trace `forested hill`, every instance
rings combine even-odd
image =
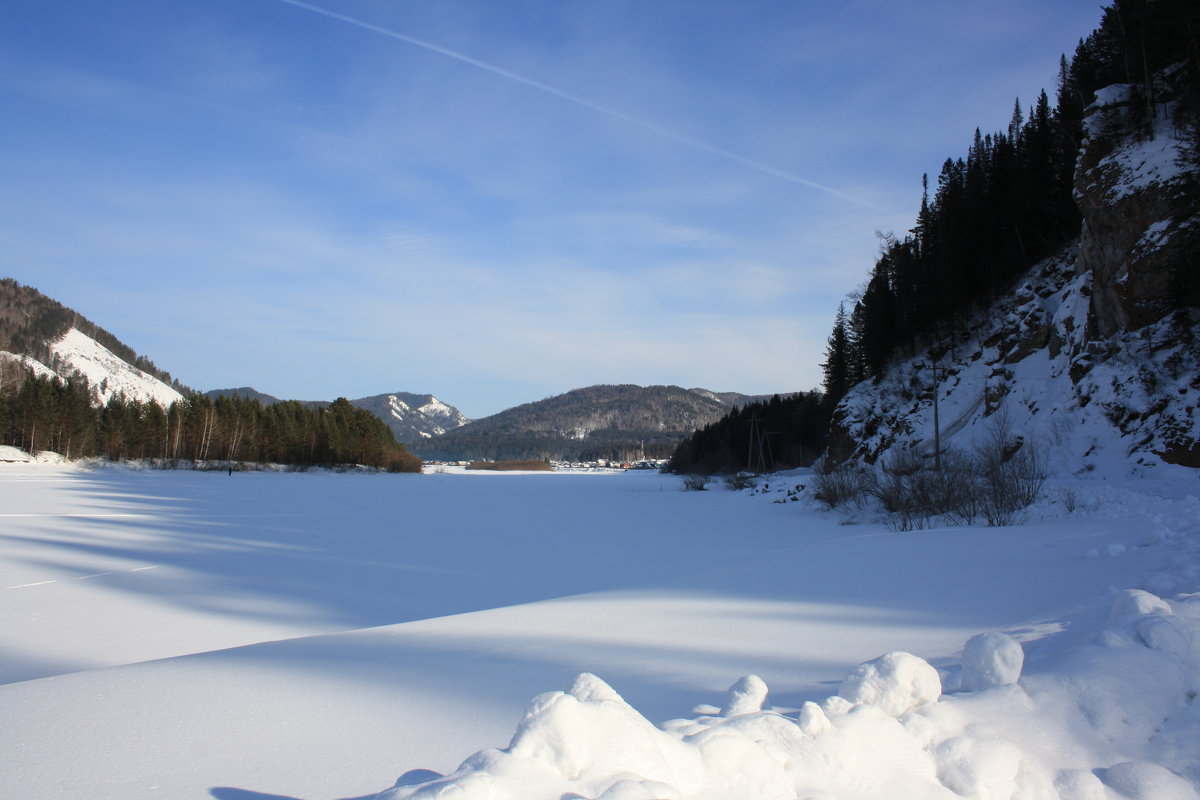
[[[590,386],[516,407],[467,424],[431,439],[410,443],[410,447],[427,459],[455,460],[470,459],[527,458],[565,460],[668,458],[680,441],[695,429],[718,419],[732,407],[761,398],[733,393],[718,393],[702,389],[687,389],[676,386],[640,386],[627,384]]]
[[[1061,56],[1054,100],[1043,90],[1029,106],[1017,99],[1005,130],[975,134],[964,156],[946,158],[934,183],[923,179],[920,210],[910,232],[881,235],[881,249],[863,290],[838,310],[825,354],[823,405],[798,396],[771,407],[736,412],[690,437],[671,462],[675,471],[731,471],[743,468],[763,437],[786,416],[798,420],[788,430],[810,429],[813,419],[832,419],[830,464],[850,456],[876,461],[898,447],[932,453],[940,426],[943,440],[1004,409],[1003,416],[1065,442],[1069,429],[1112,423],[1128,441],[1134,460],[1150,453],[1170,462],[1200,466],[1196,411],[1200,308],[1200,4],[1192,0],[1120,0],[1104,10],[1097,30],[1081,41],[1071,57]],[[823,436],[806,436],[809,459]],[[938,426],[933,393],[941,397],[943,415]],[[1091,447],[1081,433],[1081,457]]]
[[[399,391],[349,400],[352,406],[374,413],[390,428],[397,442],[410,442],[434,437],[465,424],[469,421],[458,409],[442,402],[432,395]],[[204,393],[208,398],[227,397],[254,399],[266,406],[282,403],[281,399],[249,387],[213,390]],[[330,401],[298,401],[302,405],[316,410],[330,406]]]
[[[190,391],[167,372],[158,368],[147,358],[138,354],[106,330],[30,286],[23,285],[11,278],[1,278],[0,283],[0,351],[27,356],[52,368],[55,355],[51,346],[72,328],[80,331],[129,364],[184,393]]]
[[[398,444],[384,421],[344,399],[314,407],[302,403],[277,402],[265,407],[256,397],[229,396],[209,397],[166,383],[171,378],[100,327],[75,312],[10,278],[0,280],[0,443],[34,453],[48,450],[70,458],[146,459],[163,466],[204,465],[265,462],[305,466],[358,464],[398,471],[419,471],[421,461]]]
[[[1079,44],[1072,58],[1061,56],[1055,102],[1043,91],[1027,109],[1018,99],[1007,129],[984,134],[977,130],[965,157],[947,158],[932,188],[926,178],[920,211],[912,229],[904,235],[886,235],[864,291],[850,309],[839,308],[824,365],[826,395],[834,402],[861,379],[880,377],[897,356],[912,356],[925,347],[948,348],[965,330],[968,319],[1007,291],[1032,267],[1079,237],[1083,215],[1075,196],[1075,170],[1085,136],[1084,115],[1101,88],[1117,85],[1127,88],[1121,111],[1135,137],[1155,139],[1155,122],[1169,116],[1190,144],[1193,171],[1200,148],[1200,4],[1192,0],[1119,0],[1104,10],[1099,28]],[[1160,278],[1171,290],[1161,293],[1155,318],[1183,308],[1200,306],[1200,272],[1194,251]],[[1122,214],[1146,214],[1131,207]]]
[[[1007,131],[976,137],[965,159],[948,160],[912,231],[887,239],[864,292],[849,313],[839,311],[823,365],[828,396],[841,399],[834,410],[826,466],[876,464],[893,473],[939,462],[993,444],[1008,458],[1020,450],[1029,460],[1054,456],[1065,470],[1163,471],[1165,466],[1200,466],[1200,126],[1200,3],[1171,0],[1122,0],[1105,9],[1098,29],[1079,44],[1072,59],[1062,58],[1056,105],[1043,94],[1027,116],[1016,112]]]

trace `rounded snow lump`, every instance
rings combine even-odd
[[[1177,775],[1161,765],[1151,762],[1122,762],[1107,769],[1103,777],[1104,783],[1124,795],[1137,800],[1196,800],[1199,796],[1189,781]]]
[[[1118,592],[1113,602],[1110,614],[1110,621],[1114,621],[1123,617],[1135,615],[1164,614],[1169,615],[1173,613],[1171,608],[1167,602],[1155,595],[1143,590],[1129,589]]]
[[[855,667],[842,683],[838,694],[851,702],[876,706],[888,714],[897,717],[920,705],[936,701],[941,696],[941,681],[938,671],[921,658],[905,652],[895,651]]]
[[[724,717],[730,717],[762,711],[766,703],[768,692],[768,688],[764,681],[756,675],[751,674],[743,677],[729,688],[726,703],[720,715]]]
[[[1024,655],[1021,645],[1009,636],[998,632],[988,632],[976,635],[967,642],[963,650],[961,688],[967,691],[979,691],[998,686],[1014,684],[1020,679]]]
[[[1182,658],[1188,658],[1192,650],[1191,642],[1186,630],[1180,626],[1170,618],[1158,615],[1152,615],[1138,620],[1135,627],[1138,638],[1149,648],[1176,655]]]

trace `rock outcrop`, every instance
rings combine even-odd
[[[1092,273],[1090,327],[1093,338],[1107,339],[1121,331],[1137,330],[1156,322],[1179,307],[1179,301],[1200,269],[1200,198],[1194,153],[1188,139],[1192,133],[1175,120],[1184,69],[1180,66],[1157,77],[1155,113],[1148,120],[1130,85],[1116,84],[1099,92],[1085,119],[1085,134],[1076,169],[1075,197],[1084,219],[1076,271]]]

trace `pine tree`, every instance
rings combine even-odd
[[[833,329],[829,337],[822,367],[824,375],[824,389],[827,402],[835,406],[850,388],[850,346],[845,309],[843,302],[838,308]]]

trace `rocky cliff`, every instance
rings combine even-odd
[[[1154,324],[1179,307],[1181,296],[1192,294],[1200,261],[1200,183],[1197,179],[1194,144],[1189,143],[1190,127],[1177,114],[1182,92],[1188,91],[1181,65],[1156,77],[1158,101],[1151,114],[1144,111],[1130,84],[1116,84],[1099,92],[1084,121],[1086,134],[1076,168],[1075,197],[1084,219],[1076,272],[1091,273],[1091,304],[1089,320],[1093,337],[1101,339]]]

